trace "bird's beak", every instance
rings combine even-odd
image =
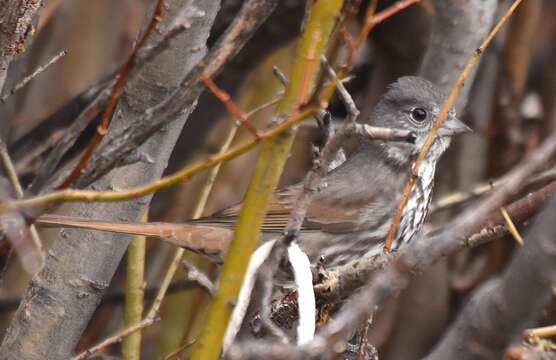
[[[442,124],[439,129],[437,134],[440,136],[451,136],[472,131],[472,129],[465,124],[454,116],[452,116],[445,120]]]

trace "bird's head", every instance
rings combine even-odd
[[[400,78],[389,86],[388,90],[374,109],[368,122],[374,126],[411,130],[416,134],[415,143],[389,142],[384,144],[384,148],[390,157],[400,162],[405,162],[417,155],[425,142],[429,132],[437,118],[446,97],[438,88],[429,81],[416,76],[408,76]],[[469,127],[457,119],[455,109],[451,108],[447,116],[438,131],[435,139],[426,157],[435,162],[449,146],[453,135],[472,131]]]

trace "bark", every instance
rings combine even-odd
[[[127,236],[86,232],[71,230],[62,232],[49,251],[44,269],[34,277],[28,287],[0,348],[0,359],[54,359],[69,358],[90,317],[100,301],[104,290],[108,285],[126,249],[129,240]],[[121,129],[132,126],[146,107],[152,106],[174,89],[178,82],[202,57],[206,50],[205,44],[215,15],[219,6],[218,2],[197,0],[191,3],[185,11],[198,14],[191,17],[191,29],[179,37],[180,46],[173,47],[157,58],[144,72],[140,81],[127,84],[124,94],[115,112],[115,116],[105,140],[109,139]],[[157,133],[137,150],[147,160],[114,170],[97,181],[91,186],[97,189],[108,188],[126,188],[155,180],[160,177],[183,125],[194,107],[189,106],[180,117]],[[74,204],[68,211],[83,216],[103,216],[136,221],[141,217],[149,203],[151,196],[121,203]],[[163,32],[181,9],[181,1],[166,1],[166,13],[158,27]],[[205,14],[199,15],[201,9]]]

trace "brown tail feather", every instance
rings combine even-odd
[[[78,217],[46,214],[39,217],[35,223],[45,227],[71,227],[138,235],[153,236],[158,237],[173,244],[195,252],[207,257],[211,260],[216,262],[221,263],[227,250],[232,237],[232,232],[230,229],[207,225],[191,224],[180,224],[159,222],[141,223],[112,222]]]

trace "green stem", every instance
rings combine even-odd
[[[295,129],[264,139],[262,149],[237,222],[234,237],[222,268],[217,290],[210,305],[208,318],[199,338],[195,345],[191,360],[217,359],[220,354],[223,336],[232,311],[231,304],[235,302],[251,255],[259,241],[259,231],[264,219],[267,206],[274,191],[287,158],[296,133]],[[306,100],[319,68],[319,60],[325,49],[339,14],[343,1],[338,0],[312,2],[305,29],[299,43],[291,74],[291,78],[283,98],[277,108],[277,115],[290,114],[298,111],[298,107]]]
[[[127,264],[126,287],[124,317],[124,327],[127,328],[138,323],[142,320],[142,315],[144,303],[144,270],[146,242],[146,236],[133,236],[128,248],[127,253]],[[140,360],[141,332],[137,331],[125,337],[122,343],[122,349],[123,359],[128,360]],[[142,221],[147,221],[148,215],[148,210],[143,216]]]

